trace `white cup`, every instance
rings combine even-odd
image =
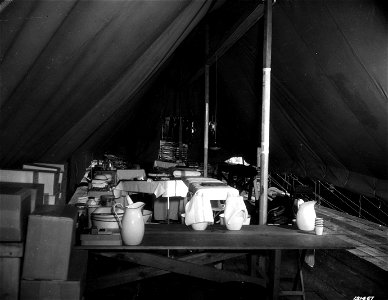
[[[316,235],[323,235],[323,226],[315,226],[315,231]]]
[[[185,224],[185,213],[182,213],[181,216],[181,223],[184,224]]]
[[[223,213],[219,215],[220,223],[220,225],[225,225],[225,216]]]

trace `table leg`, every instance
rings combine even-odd
[[[281,250],[277,249],[276,250],[272,250],[270,254],[270,259],[269,280],[269,293],[270,299],[274,299],[272,300],[278,299],[280,287],[280,276],[281,254]]]
[[[167,197],[167,224],[169,224],[169,216],[170,208],[169,197]]]

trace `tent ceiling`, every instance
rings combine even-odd
[[[262,1],[116,1],[94,0],[31,1],[14,0],[0,13],[0,73],[1,77],[0,120],[0,167],[18,168],[22,163],[41,160],[60,162],[70,159],[82,151],[99,152],[116,150],[128,154],[139,163],[156,160],[159,145],[161,121],[164,116],[181,114],[203,123],[204,79],[200,70],[205,61],[205,23],[210,27],[210,53],[214,53],[228,34],[260,5]],[[273,8],[270,169],[295,173],[322,179],[367,195],[388,199],[388,92],[387,8],[381,2],[372,0],[320,1],[278,0]],[[210,154],[213,161],[239,154],[254,163],[260,139],[262,44],[262,20],[258,20],[221,58],[216,56],[211,68],[211,111],[217,98],[217,139],[222,145],[222,151]],[[202,160],[200,129],[197,144],[193,148],[193,158]]]

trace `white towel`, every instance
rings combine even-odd
[[[226,198],[225,208],[224,212],[225,222],[228,223],[231,217],[237,212],[242,211],[243,213],[244,220],[245,222],[248,216],[248,212],[247,210],[242,196],[228,196],[227,200]]]
[[[209,222],[213,223],[214,221],[213,214],[210,201],[211,200],[207,199],[201,195],[194,194],[190,201],[186,204],[185,209],[185,223],[186,225],[190,225],[194,223],[203,222]]]
[[[176,177],[197,177],[201,176],[201,172],[197,171],[187,170],[176,170],[174,171],[173,172],[173,176]]]

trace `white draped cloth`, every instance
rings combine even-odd
[[[236,197],[240,195],[237,189],[231,187],[216,179],[208,178],[189,178],[183,180],[188,186],[189,192],[193,194],[190,200],[185,207],[185,224],[190,225],[194,223],[205,222],[213,223],[214,221],[212,207],[210,201],[215,200],[225,200],[229,197]]]

